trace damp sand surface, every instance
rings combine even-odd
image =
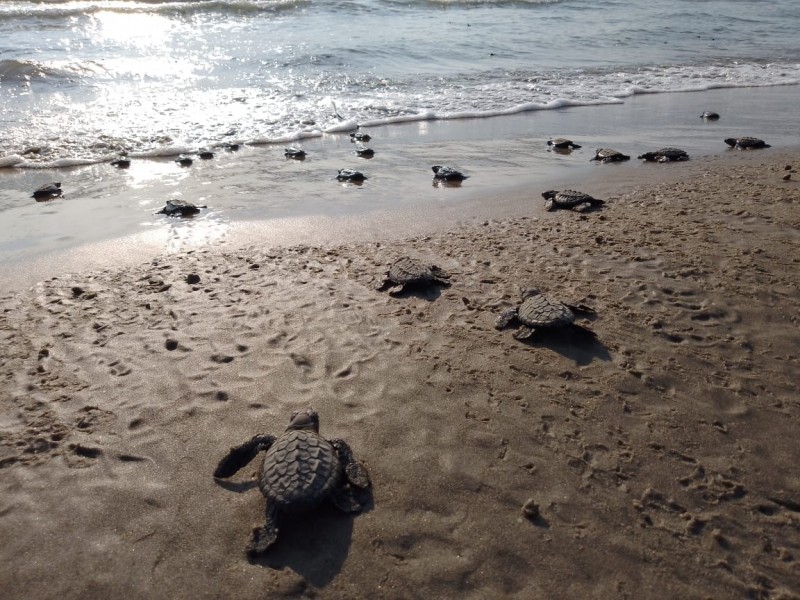
[[[598,185],[607,205],[589,213],[500,214],[391,237],[205,247],[97,267],[91,261],[0,297],[0,331],[5,349],[0,364],[0,579],[6,598],[346,598],[795,598],[800,587],[800,485],[795,474],[800,406],[797,393],[800,236],[800,154],[770,149],[675,165],[630,166],[625,177]],[[292,411],[311,406],[320,412],[323,435],[345,438],[372,474],[373,496],[364,513],[350,517],[327,507],[305,518],[283,520],[278,543],[262,558],[249,562],[244,552],[251,528],[263,520],[264,501],[255,486],[256,461],[223,484],[210,475],[227,449],[257,434],[282,432]],[[499,313],[517,302],[520,285],[536,285],[553,298],[592,306],[597,315],[579,317],[578,328],[521,342],[493,326]],[[374,280],[400,255],[412,256],[450,271],[451,285],[390,296],[373,290]],[[656,172],[682,175],[654,180]]]

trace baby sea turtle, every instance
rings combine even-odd
[[[580,149],[582,146],[575,144],[570,140],[565,138],[556,138],[548,140],[547,144],[555,149],[567,150]]]
[[[371,140],[371,136],[369,134],[362,132],[358,131],[350,134],[351,142],[368,142]]]
[[[682,161],[689,160],[689,154],[683,150],[675,148],[663,148],[656,151],[644,153],[637,158],[642,159],[648,162],[657,162],[661,163]]]
[[[582,192],[571,190],[555,191],[557,190],[551,190],[541,193],[545,200],[545,210],[552,211],[558,209],[567,209],[579,212],[584,212],[592,207],[604,204],[604,200],[594,198],[591,196]]]
[[[165,206],[155,214],[164,214],[168,216],[185,217],[194,215],[200,212],[200,210],[208,207],[204,205],[199,206],[189,202],[178,199],[171,199],[167,201]]]
[[[744,136],[746,137],[732,138],[728,138],[723,141],[729,146],[736,149],[750,149],[767,148],[772,147],[763,140],[754,137]]]
[[[361,143],[356,143],[354,152],[359,156],[367,158],[374,156],[374,150]]]
[[[451,166],[441,166],[437,165],[432,167],[432,171],[434,172],[434,179],[442,181],[462,181],[468,178],[470,176],[465,175]]]
[[[131,161],[127,156],[120,156],[120,157],[110,162],[111,165],[116,167],[120,169],[125,169],[130,167]]]
[[[41,185],[33,192],[32,197],[38,200],[45,200],[62,196],[61,182],[54,182]]]
[[[495,325],[496,329],[503,329],[516,319],[522,326],[512,335],[516,339],[521,340],[530,338],[537,329],[555,329],[572,325],[576,317],[575,312],[587,313],[591,314],[595,312],[589,307],[584,305],[571,305],[551,300],[539,292],[538,288],[533,287],[522,290],[522,300],[520,304],[503,312],[496,321]]]
[[[703,119],[709,121],[714,121],[719,120],[720,116],[718,113],[711,111],[705,111],[699,116]]]
[[[234,152],[239,150],[240,148],[240,144],[236,143],[227,143],[222,145],[223,149],[230,152]]]
[[[208,160],[213,159],[215,155],[213,151],[203,148],[205,149],[201,149],[198,153],[199,158],[203,160]]]
[[[193,158],[183,155],[181,155],[176,158],[174,162],[178,164],[183,167],[190,167],[193,163]]]
[[[340,169],[336,177],[338,181],[362,182],[368,178],[362,173],[353,169],[347,168],[345,169]]]
[[[299,160],[304,160],[307,154],[304,150],[298,147],[294,146],[290,146],[285,149],[284,155],[288,158]]]
[[[283,515],[300,513],[313,509],[329,499],[338,509],[348,513],[357,513],[364,507],[358,492],[370,488],[370,482],[367,468],[355,459],[349,445],[341,439],[327,440],[319,434],[319,416],[312,410],[292,413],[289,425],[284,433],[276,438],[271,435],[257,435],[244,444],[231,448],[228,454],[220,461],[213,474],[217,478],[228,478],[252,461],[260,451],[266,451],[258,479],[258,485],[266,501],[265,524],[253,530],[247,553],[254,555],[262,553],[278,539],[278,519]]]
[[[596,155],[589,161],[598,161],[601,163],[620,162],[625,161],[630,159],[630,156],[621,153],[613,149],[607,148],[600,148],[596,150]]]
[[[435,265],[426,265],[409,257],[399,257],[390,267],[376,287],[376,291],[384,291],[388,289],[390,294],[394,295],[403,292],[406,287],[423,286],[438,284],[449,287],[449,274]]]

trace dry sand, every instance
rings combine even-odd
[[[53,278],[0,300],[2,338],[0,424],[0,577],[3,599],[46,598],[800,598],[800,398],[798,394],[800,225],[798,156],[752,152],[729,162],[665,166],[687,176],[676,182],[628,186],[600,211],[495,219],[405,240],[233,251],[198,251],[131,266]],[[279,542],[261,559],[249,563],[244,552],[250,528],[262,522],[264,502],[254,485],[257,461],[223,485],[210,475],[228,448],[260,432],[282,432],[292,409],[317,408],[325,435],[345,438],[369,468],[374,485],[372,506],[354,518],[326,508],[306,518],[284,521]],[[580,321],[597,339],[575,332],[540,335],[527,344],[493,328],[496,315],[516,301],[518,286],[534,284],[558,299],[590,303],[597,318]],[[408,253],[452,272],[452,286],[393,297],[372,290],[372,281],[391,260]],[[532,498],[541,515],[528,520],[521,509]],[[782,181],[787,161],[794,166],[791,182]]]

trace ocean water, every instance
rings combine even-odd
[[[55,168],[109,161],[122,151],[135,156],[169,156],[232,142],[251,144],[282,143],[400,122],[446,120],[628,102],[638,94],[800,84],[800,1],[678,0],[657,3],[648,0],[209,0],[6,0],[0,3],[0,167]]]

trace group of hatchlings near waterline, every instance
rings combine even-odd
[[[603,201],[582,192],[571,190],[549,191],[543,194],[546,210],[565,209],[582,212],[592,207],[602,205]],[[208,207],[177,199],[170,199],[156,214],[179,217],[191,217]],[[663,163],[689,160],[689,154],[678,148],[666,147],[655,151],[642,154],[638,158],[645,161]],[[469,177],[454,167],[443,165],[433,165],[434,183],[442,185],[458,186]],[[745,136],[737,138],[728,138],[723,141],[732,148],[739,149],[770,148],[769,144],[758,138]],[[363,158],[372,158],[376,152],[365,144],[372,138],[369,134],[358,131],[350,134],[351,141],[355,143],[355,154]],[[59,181],[41,185],[31,195],[38,201],[45,201],[60,197],[64,194]],[[629,156],[610,148],[599,148],[591,160],[601,163],[623,162],[629,160]],[[360,185],[368,178],[363,172],[350,168],[339,169],[335,180]],[[565,138],[548,139],[547,145],[555,152],[567,154],[582,147]],[[299,146],[293,145],[285,148],[284,154],[287,159],[305,160],[307,152]],[[125,154],[109,163],[118,168],[125,169],[131,165],[131,159]],[[191,156],[181,155],[174,161],[184,168],[193,164]],[[216,156],[211,150],[203,148],[198,152],[198,156],[206,161]],[[700,116],[706,121],[715,121],[720,118],[718,113],[707,111]],[[239,144],[225,144],[224,149],[230,151],[239,150]]]

